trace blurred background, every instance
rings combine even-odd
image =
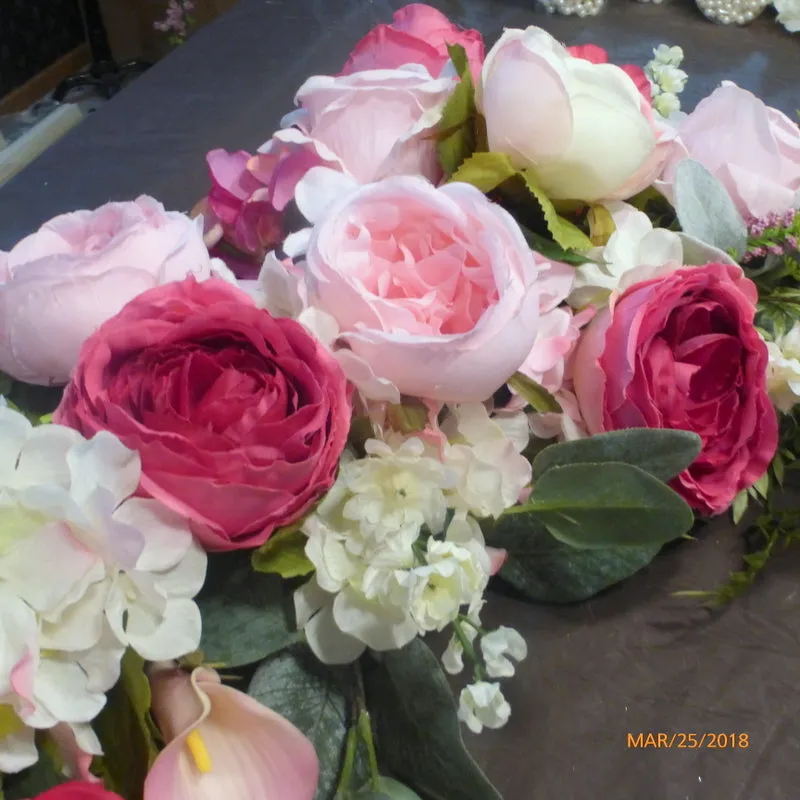
[[[93,111],[198,29],[234,5],[238,0],[0,0],[0,186]]]

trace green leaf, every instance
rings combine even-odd
[[[300,529],[302,522],[276,531],[270,537],[263,545],[253,552],[251,561],[253,569],[258,572],[276,574],[286,579],[305,576],[314,571],[314,566],[305,553],[305,548],[308,538]]]
[[[682,231],[723,251],[733,251],[740,255],[747,250],[747,229],[741,216],[723,184],[698,162],[691,159],[683,159],[676,168],[673,191],[675,209]]]
[[[507,180],[515,176],[517,172],[508,155],[504,153],[494,152],[479,152],[472,155],[465,160],[452,175],[449,182],[460,182],[469,183],[485,193],[491,192]]]
[[[534,601],[549,603],[571,603],[585,600],[634,574],[650,563],[660,550],[658,545],[635,547],[603,548],[576,548],[555,539],[534,515],[506,515],[496,521],[482,520],[481,525],[489,545],[507,550],[508,557],[498,576]]]
[[[521,372],[516,372],[507,382],[509,387],[519,395],[537,412],[560,412],[561,408],[555,398],[543,387]]]
[[[747,510],[749,502],[749,496],[747,490],[742,490],[735,497],[732,507],[732,521],[737,525],[742,519]]]
[[[106,705],[94,723],[94,727],[103,748],[103,758],[99,759],[100,771],[105,779],[107,786],[129,800],[141,800],[144,780],[158,753],[150,712],[151,696],[149,682],[145,673],[143,659],[129,648],[122,659],[120,679],[108,694]]]
[[[385,777],[381,777],[379,781],[379,790],[374,790],[369,783],[357,792],[354,797],[354,800],[422,800],[417,794],[406,786],[393,779]]]
[[[44,748],[39,749],[39,760],[31,767],[18,773],[2,776],[3,780],[2,787],[4,791],[5,800],[26,800],[36,797],[47,790],[67,781],[66,777],[61,774],[52,760],[46,753]]]
[[[323,666],[308,649],[303,647],[285,651],[263,662],[255,672],[248,689],[248,695],[285,717],[307,736],[314,746],[320,763],[320,778],[315,800],[332,800],[336,791],[339,775],[343,764],[348,730],[351,723],[347,698],[347,687],[352,684],[352,668]],[[368,772],[362,759],[356,758],[355,775],[359,784],[366,780]]]
[[[204,588],[197,599],[203,618],[203,627],[200,647],[206,660],[211,663],[234,667],[254,663],[298,641],[301,636],[293,630],[285,604],[282,579],[277,576],[253,572],[247,553],[217,554],[209,562],[209,571]]]
[[[551,240],[529,229],[522,225],[520,227],[526,240],[530,247],[543,255],[548,259],[558,261],[574,266],[580,266],[589,263],[599,263],[589,258],[583,253],[566,250]]]
[[[543,523],[553,536],[566,544],[578,547],[656,546],[675,539],[690,531],[695,517],[684,500],[665,484],[643,470],[630,464],[606,462],[602,463],[580,463],[550,468],[535,481],[528,503],[508,510],[504,514],[531,513]]]
[[[467,56],[464,48],[459,45],[447,45],[448,52],[460,80],[445,104],[439,125],[438,150],[440,162],[446,175],[452,175],[465,160],[474,152],[476,143],[475,124],[476,110],[474,96],[474,86]]]
[[[424,430],[428,423],[429,411],[421,401],[413,400],[406,400],[401,404],[388,404],[386,410],[386,419],[389,426],[394,430],[407,435]]]
[[[753,488],[758,495],[764,499],[767,499],[767,495],[769,490],[769,474],[767,470],[753,485]]]
[[[701,438],[694,433],[678,430],[656,429],[628,429],[601,434],[583,439],[550,445],[539,453],[532,463],[534,481],[551,468],[576,463],[595,463],[616,462],[634,465],[662,481],[668,481],[679,474],[695,460],[702,446]]]
[[[500,796],[466,750],[461,735],[461,727],[457,717],[457,707],[448,683],[434,655],[421,640],[417,639],[402,649],[385,653],[379,662],[364,671],[368,703],[376,731],[379,763],[402,781],[413,786],[429,800],[500,800]]]
[[[547,227],[555,242],[564,249],[579,250],[588,250],[592,248],[592,243],[588,236],[572,223],[560,216],[558,214],[552,202],[538,185],[534,177],[529,170],[522,170],[520,173],[524,179],[527,189],[541,207]]]

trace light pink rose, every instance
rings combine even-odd
[[[323,165],[341,171],[362,185],[394,175],[421,175],[436,183],[442,174],[437,155],[437,144],[432,134],[440,119],[443,106],[456,83],[456,78],[433,78],[423,66],[408,65],[395,70],[370,70],[339,77],[318,76],[308,79],[297,93],[296,101],[301,107],[281,121],[282,128],[261,148],[252,167],[254,175],[269,174],[270,200],[280,211],[293,199],[296,185],[311,167]]]
[[[200,281],[212,275],[212,263],[205,245],[201,223],[176,212],[168,212],[154,199],[142,196],[134,202],[110,203],[93,211],[85,210],[57,216],[0,257],[0,370],[22,381],[38,384],[66,384],[84,341],[105,321],[116,314],[130,300],[154,286],[194,275]]]
[[[583,57],[575,57],[543,29],[531,26],[525,30],[507,29],[487,55],[475,99],[486,121],[489,149],[509,154],[515,167],[528,170],[550,198],[593,202],[630,197],[658,177],[667,149],[656,146],[673,135],[670,129],[656,127],[650,103],[640,92],[634,80],[619,67],[606,63],[593,63]]]
[[[330,207],[312,231],[306,256],[305,275],[310,305],[332,317],[339,329],[333,343],[340,357],[346,355],[404,394],[442,402],[482,401],[490,397],[519,367],[531,351],[539,329],[540,267],[513,218],[471,185],[452,183],[437,189],[419,177],[396,177],[359,188]]]
[[[672,189],[677,165],[687,157],[699,162],[722,182],[743,216],[763,217],[771,212],[782,213],[791,208],[796,194],[800,189],[800,131],[795,123],[780,111],[767,106],[756,96],[727,80],[710,95],[701,101],[693,112],[683,119],[678,128],[678,141],[674,143],[660,182],[656,185],[669,199],[673,199]]]
[[[392,24],[380,24],[359,41],[351,53],[341,73],[345,75],[360,71],[376,69],[394,69],[411,63],[422,64],[431,75],[438,76],[449,60],[447,45],[459,45],[463,47],[469,61],[474,80],[478,80],[484,57],[484,44],[481,34],[476,30],[464,30],[455,25],[441,12],[425,4],[413,3],[394,12]]]

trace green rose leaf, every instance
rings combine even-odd
[[[295,725],[314,745],[320,764],[320,778],[315,800],[333,800],[344,760],[348,728],[351,723],[348,712],[347,687],[352,684],[351,668],[323,666],[307,648],[293,648],[264,661],[257,669],[249,685],[248,694],[255,699],[283,716]],[[367,779],[368,771],[362,758],[356,757],[354,775],[358,785]]]
[[[743,220],[724,185],[698,162],[691,159],[683,159],[676,168],[673,188],[675,209],[681,228],[685,233],[726,252],[733,251],[740,255],[747,250],[747,229]]]
[[[448,683],[434,655],[418,638],[402,649],[383,654],[380,662],[365,668],[364,677],[370,711],[376,732],[379,763],[402,781],[415,787],[429,800],[500,800],[500,796],[466,750],[462,739],[456,704]]]
[[[563,543],[552,536],[542,522],[529,514],[503,516],[497,521],[485,520],[481,522],[488,545],[508,550],[508,557],[498,576],[533,601],[549,603],[567,603],[583,601],[631,576],[650,563],[660,550],[660,545],[610,548],[577,548]]]
[[[547,196],[542,188],[537,184],[533,175],[529,170],[522,170],[520,173],[524,179],[525,185],[542,210],[547,227],[555,242],[561,247],[568,250],[576,250],[587,251],[592,248],[592,243],[589,237],[575,225],[558,214],[552,202]]]
[[[159,751],[155,736],[155,728],[150,716],[151,695],[149,682],[145,673],[143,659],[129,648],[122,659],[120,679],[108,694],[106,704],[94,723],[94,727],[103,748],[103,757],[97,760],[98,770],[109,788],[126,798],[134,800],[142,797],[142,790],[145,778]]]
[[[254,572],[246,553],[216,554],[209,562],[209,570],[204,588],[197,599],[202,615],[203,625],[200,647],[207,662],[233,668],[257,662],[299,641],[301,635],[293,630],[283,591],[283,582],[279,576]]]
[[[476,142],[474,123],[476,114],[474,95],[474,86],[467,56],[463,47],[459,45],[447,45],[448,52],[460,80],[444,106],[439,126],[438,149],[440,162],[446,175],[452,175],[474,151]]]
[[[0,797],[4,800],[28,800],[58,785],[67,781],[66,777],[60,774],[52,760],[40,749],[39,760],[30,768],[15,774],[2,776],[2,789],[0,789]]]
[[[507,180],[517,175],[517,171],[512,164],[508,154],[496,152],[478,152],[468,157],[452,175],[450,182],[460,182],[469,183],[485,193],[491,192]]]
[[[517,371],[507,382],[510,388],[519,395],[537,412],[560,412],[561,408],[557,401],[547,390],[527,376]]]
[[[379,781],[379,790],[373,789],[370,784],[366,785],[354,795],[354,800],[421,800],[418,794],[399,782],[390,778],[381,777]]]
[[[277,530],[272,535],[263,545],[253,552],[251,561],[253,569],[258,572],[276,574],[286,579],[305,576],[314,571],[314,566],[305,553],[305,546],[308,540],[307,536],[300,530],[301,523],[292,526]]]
[[[677,538],[689,531],[694,521],[694,515],[684,500],[664,483],[638,467],[626,463],[598,462],[569,464],[550,468],[536,480],[528,502],[505,512],[505,517],[517,514],[531,514],[545,525],[553,536],[567,545],[584,548],[661,545]]]
[[[532,464],[534,480],[539,479],[549,468],[579,463],[597,463],[616,462],[634,465],[661,481],[671,480],[693,463],[703,445],[700,437],[688,431],[657,429],[627,429],[601,434],[583,439],[549,445],[537,455]]]

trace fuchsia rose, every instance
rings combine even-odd
[[[574,57],[583,59],[595,64],[604,64],[609,63],[609,57],[606,50],[594,44],[586,44],[567,47],[567,51]],[[648,102],[652,102],[652,87],[644,71],[640,66],[631,64],[618,65],[633,81],[639,91]]]
[[[219,148],[206,154],[212,183],[206,206],[206,227],[211,230],[211,245],[223,240],[247,256],[251,256],[260,265],[266,254],[283,240],[282,214],[274,208],[269,198],[269,185],[248,168],[253,158],[247,151],[229,152]]]
[[[371,70],[338,77],[316,76],[308,79],[297,93],[296,101],[301,107],[281,121],[282,128],[260,149],[252,167],[257,175],[269,176],[271,201],[276,208],[283,209],[294,197],[296,184],[315,165],[336,169],[363,185],[392,175],[421,175],[436,183],[442,175],[434,133],[441,116],[441,111],[456,82],[456,78],[434,78],[420,65],[411,64],[394,70]]]
[[[36,796],[35,800],[123,800],[120,796],[105,789],[102,784],[79,781],[71,781],[52,788]]]
[[[109,203],[93,211],[83,210],[55,217],[6,253],[0,252],[0,369],[18,380],[36,384],[66,384],[84,340],[132,299],[152,287],[192,275],[203,281],[215,271],[204,242],[200,223],[178,212],[167,212],[157,200],[143,196],[133,202]]]
[[[697,161],[722,182],[742,215],[762,218],[772,212],[782,214],[797,205],[796,198],[800,189],[800,130],[795,122],[776,109],[767,106],[760,98],[730,82],[726,81],[698,104],[694,111],[683,119],[678,128],[678,140],[673,144],[660,181],[656,185],[669,199],[673,199],[673,184],[677,165],[687,157]]]
[[[219,279],[201,283],[192,279],[159,287],[140,296],[102,326],[84,345],[73,377],[56,412],[55,421],[81,431],[88,439],[100,430],[109,430],[142,458],[140,493],[157,499],[189,520],[200,543],[209,550],[227,550],[260,546],[277,527],[293,523],[332,485],[349,430],[350,416],[349,390],[340,367],[321,345],[292,319],[276,319],[258,308],[244,292]]]
[[[380,24],[357,43],[340,74],[347,75],[360,71],[376,69],[394,69],[411,63],[422,64],[432,76],[438,76],[449,60],[447,45],[459,45],[464,48],[469,61],[474,81],[478,80],[485,53],[482,35],[476,30],[464,30],[455,25],[442,13],[428,5],[415,3],[406,6],[395,12],[393,24]]]
[[[683,269],[631,286],[607,309],[600,312],[584,334],[573,363],[574,388],[589,434],[628,428],[662,428],[695,431],[702,439],[702,451],[692,466],[674,480],[673,487],[702,515],[725,512],[739,491],[750,486],[764,474],[775,453],[778,440],[778,422],[766,389],[767,349],[753,325],[758,290],[738,267],[713,263],[700,267]]]
[[[540,288],[538,281],[541,257],[530,250],[514,218],[470,184],[450,183],[438,189],[419,177],[396,177],[356,189],[328,209],[312,232],[304,267],[309,305],[331,316],[339,327],[335,340],[338,356],[359,359],[379,378],[392,384],[402,394],[443,402],[484,401],[508,380],[531,352],[539,327]]]

